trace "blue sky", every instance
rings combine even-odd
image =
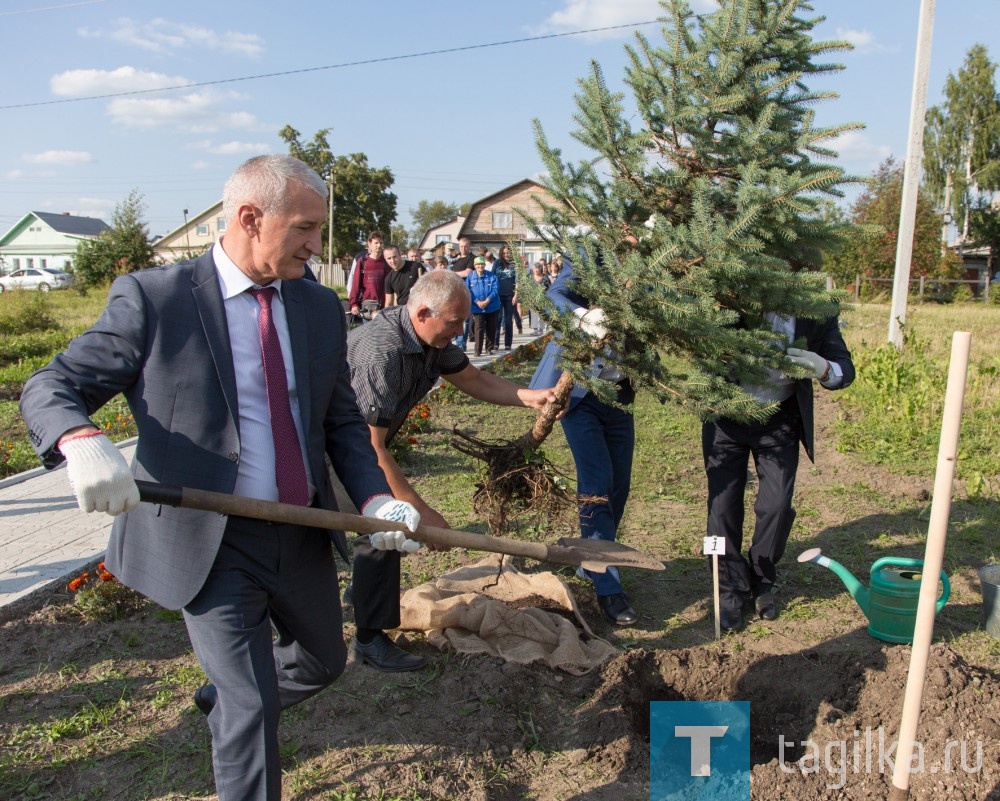
[[[330,142],[335,153],[364,152],[373,166],[388,166],[396,176],[399,222],[410,225],[408,210],[422,199],[460,202],[478,199],[540,170],[530,119],[539,117],[551,142],[574,158],[585,154],[570,136],[577,78],[586,75],[591,58],[600,62],[611,85],[620,84],[631,29],[486,47],[478,45],[654,20],[659,10],[655,0],[508,0],[504,4],[453,0],[281,3],[130,0],[1,0],[0,74],[0,232],[31,210],[74,213],[109,218],[114,207],[135,187],[145,196],[150,232],[160,236],[217,200],[226,177],[244,158],[264,152],[284,152],[277,130],[290,123],[308,139],[319,128],[331,128]],[[827,17],[816,36],[848,39],[858,46],[840,58],[847,71],[811,82],[814,87],[839,91],[841,98],[818,107],[819,123],[864,122],[867,128],[836,143],[847,171],[868,175],[887,155],[905,156],[918,21],[919,0],[813,0],[816,12]],[[937,5],[928,103],[938,103],[946,74],[956,72],[972,43],[986,44],[994,61],[1000,59],[1000,3],[996,0],[940,0]],[[294,71],[309,70],[295,74],[103,99],[80,99],[134,90]],[[433,55],[324,69],[317,68],[427,52]],[[712,0],[691,0],[695,10],[707,10]],[[657,25],[641,28],[656,42]]]

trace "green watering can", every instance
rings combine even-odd
[[[820,548],[812,548],[799,555],[798,562],[812,562],[830,569],[840,578],[869,620],[868,632],[873,637],[892,643],[911,643],[913,639],[923,565],[923,561],[918,559],[895,557],[884,557],[877,560],[870,568],[870,588],[865,588],[843,565],[823,555]],[[935,614],[939,613],[944,606],[950,594],[950,582],[943,570],[941,576],[943,590],[936,604]]]

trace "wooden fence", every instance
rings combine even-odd
[[[949,301],[957,286],[964,285],[969,287],[974,301],[990,303],[991,282],[988,278],[984,280],[974,279],[931,279],[920,277],[909,280],[909,293],[920,302],[931,301],[936,302]],[[854,283],[854,292],[855,302],[860,301],[863,285],[867,284],[871,286],[873,292],[879,291],[883,288],[891,294],[893,282],[893,278],[872,278],[856,275]]]

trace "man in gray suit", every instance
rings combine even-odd
[[[401,521],[414,531],[420,515],[409,503],[395,500],[378,463],[351,387],[346,359],[346,326],[342,306],[334,292],[302,278],[308,258],[321,252],[320,227],[326,216],[326,185],[310,167],[286,155],[250,159],[231,176],[224,189],[225,238],[199,259],[125,275],[115,281],[101,319],[26,383],[20,404],[34,447],[48,468],[66,460],[68,476],[81,509],[116,514],[106,559],[107,567],[125,583],[165,607],[182,610],[194,650],[211,683],[196,691],[195,703],[209,718],[219,799],[280,799],[281,779],[277,733],[279,711],[316,693],[339,676],[347,660],[332,544],[344,551],[344,533],[140,503],[135,478],[329,509],[337,508],[324,460],[327,453],[351,500],[366,516]],[[132,469],[88,417],[119,392],[125,395],[139,429],[138,445]],[[375,547],[412,550],[418,544],[397,533],[371,536]]]

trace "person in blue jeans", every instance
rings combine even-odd
[[[635,440],[634,421],[632,414],[602,401],[584,386],[573,386],[568,409],[560,422],[576,464],[578,497],[592,499],[579,504],[580,534],[585,538],[615,540],[629,494]],[[607,336],[602,309],[592,307],[578,291],[570,259],[564,255],[562,268],[546,295],[559,309],[572,312],[579,318],[581,329],[598,341]],[[618,568],[610,566],[606,572],[583,571],[593,584],[600,607],[610,622],[620,626],[633,625],[638,618],[623,588]],[[559,363],[561,347],[554,339],[547,347],[530,384],[531,388],[554,386],[562,372]],[[598,357],[591,366],[594,376],[618,383],[618,402],[627,406],[634,398],[634,391],[630,383],[615,366]]]
[[[503,333],[505,350],[511,350],[513,338],[513,332],[515,325],[520,333],[522,329],[522,323],[517,311],[517,269],[512,259],[512,252],[509,246],[504,245],[499,250],[499,257],[494,261],[492,270],[498,281],[499,297],[501,305],[500,314],[500,323],[497,328],[494,340],[494,347],[499,348],[500,342],[501,326]]]

